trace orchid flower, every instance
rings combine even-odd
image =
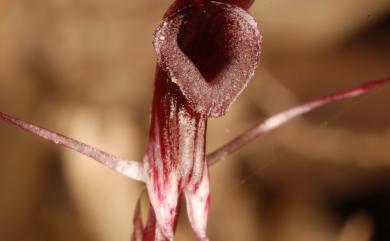
[[[170,6],[155,33],[154,44],[157,60],[154,95],[152,105],[149,139],[143,163],[120,158],[102,151],[73,139],[37,126],[0,112],[0,120],[7,122],[55,143],[74,150],[94,159],[122,174],[132,179],[145,182],[151,205],[146,225],[142,223],[140,202],[138,202],[134,217],[133,241],[158,241],[173,240],[180,208],[179,201],[181,195],[185,198],[189,220],[198,240],[204,241],[208,240],[206,232],[208,211],[210,203],[209,182],[209,166],[235,151],[248,142],[296,117],[333,101],[354,97],[390,82],[390,78],[368,82],[355,88],[326,96],[294,107],[274,116],[251,128],[227,144],[208,155],[205,150],[207,119],[219,117],[225,114],[238,96],[245,88],[259,62],[262,38],[257,28],[257,23],[247,11],[254,0],[221,0],[217,1],[201,0],[177,0]]]
[[[161,25],[156,29],[154,44],[157,55],[157,66],[149,142],[144,161],[146,183],[151,203],[156,214],[157,226],[156,235],[172,240],[179,196],[183,193],[185,198],[190,222],[199,240],[208,240],[206,234],[207,217],[209,205],[209,182],[208,167],[205,156],[205,137],[207,125],[207,118],[222,116],[242,91],[253,74],[260,57],[260,48],[261,38],[255,21],[239,4],[235,5],[211,1],[192,1],[183,6],[182,1],[176,1],[169,9]]]

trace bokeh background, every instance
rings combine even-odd
[[[332,104],[299,118],[251,143],[235,154],[211,168],[212,203],[209,224],[210,240],[237,241],[384,241],[390,239],[390,88],[386,87],[358,98]],[[161,0],[0,0],[0,110],[73,137],[112,153],[140,161],[146,144],[155,64],[151,35],[171,1]],[[249,86],[225,117],[210,121],[207,150],[213,150],[242,131],[269,116],[296,104],[371,80],[390,76],[390,0],[295,0],[257,0],[251,10],[264,36],[262,62]],[[127,179],[88,159],[39,139],[6,124],[0,123],[0,241],[129,241],[135,203],[143,189],[143,185]],[[183,214],[176,240],[196,240]]]

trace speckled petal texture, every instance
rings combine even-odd
[[[237,6],[214,2],[210,2],[197,6],[188,6],[167,17],[157,29],[154,42],[159,64],[167,74],[170,81],[177,84],[192,109],[209,117],[218,117],[225,114],[230,106],[246,86],[249,80],[253,75],[260,58],[260,48],[261,38],[255,21],[246,11]]]

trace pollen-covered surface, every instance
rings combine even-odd
[[[197,6],[190,5],[165,18],[163,22],[158,28],[155,34],[154,44],[159,65],[166,71],[168,75],[179,87],[192,109],[198,113],[212,117],[218,117],[224,115],[230,106],[246,86],[249,80],[253,75],[260,58],[260,51],[261,37],[255,21],[246,11],[239,7],[223,3],[211,1]]]

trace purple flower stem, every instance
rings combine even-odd
[[[238,136],[231,141],[209,154],[207,156],[209,166],[214,164],[236,151],[246,144],[252,141],[258,137],[282,125],[292,119],[296,117],[318,108],[334,101],[352,98],[366,93],[369,91],[390,83],[390,77],[385,79],[377,80],[368,82],[348,90],[337,92],[333,94],[322,97],[318,99],[307,102],[291,108],[287,110],[268,118],[263,122],[254,126]]]

